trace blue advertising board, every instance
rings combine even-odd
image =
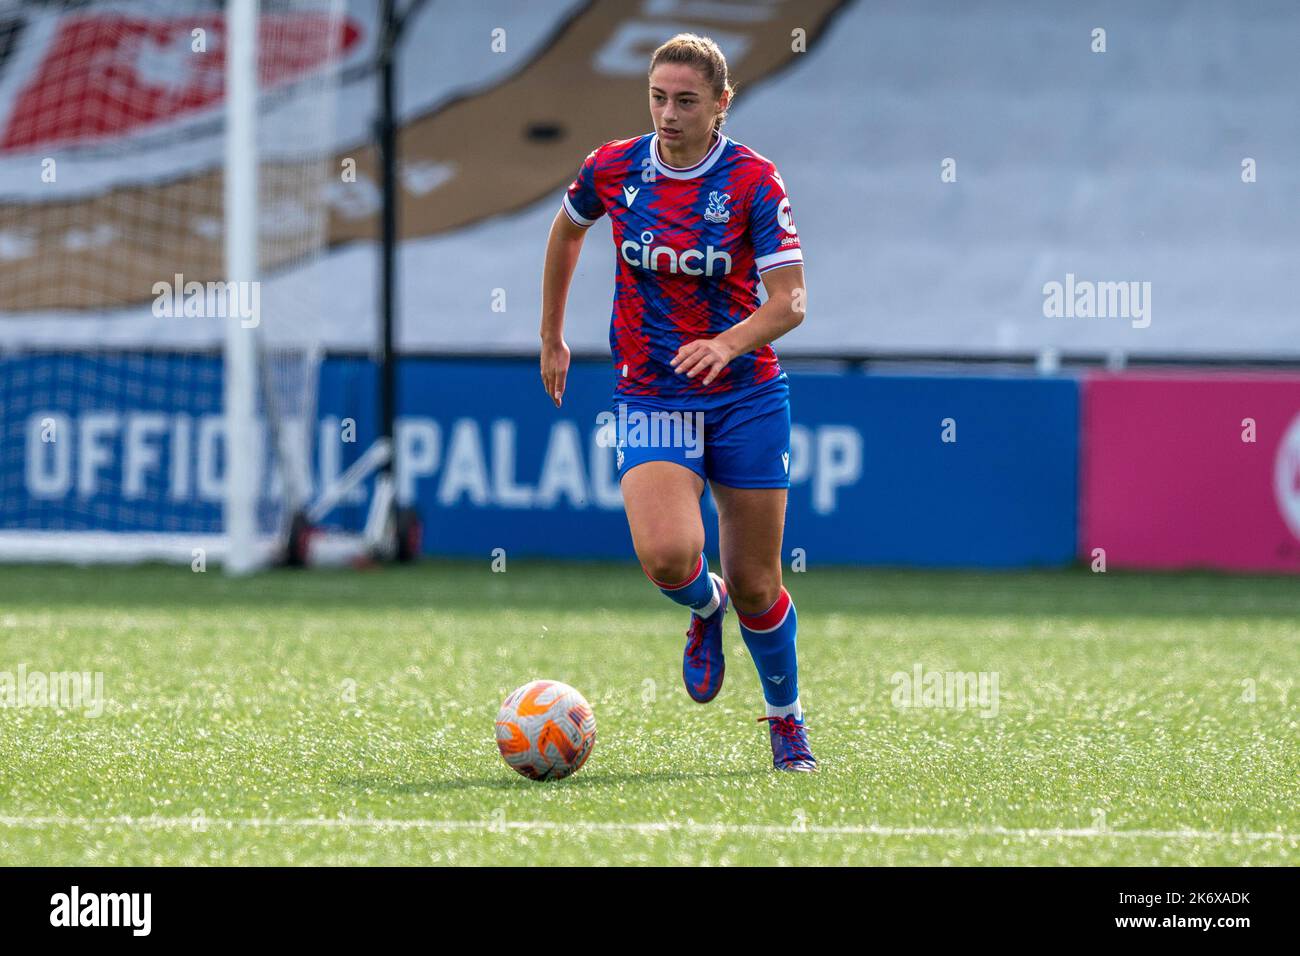
[[[785,559],[801,548],[805,562],[941,566],[1021,567],[1068,564],[1076,553],[1079,400],[1077,383],[1067,378],[879,375],[791,373],[792,433]],[[562,408],[557,410],[544,393],[535,363],[509,360],[408,358],[398,368],[397,474],[400,498],[418,507],[426,524],[425,547],[428,553],[488,557],[499,547],[511,556],[633,558],[615,476],[614,451],[602,438],[601,413],[610,411],[611,371],[604,363],[574,365]],[[219,528],[223,473],[220,363],[213,357],[173,355],[98,357],[66,355],[0,357],[0,529],[211,531]],[[330,358],[322,367],[311,476],[316,489],[328,485],[363,452],[376,435],[376,369],[362,358]],[[338,506],[328,522],[355,529],[365,520],[366,488]],[[710,497],[705,497],[708,548],[716,554],[716,530]],[[278,495],[278,485],[267,479],[265,494]],[[50,427],[66,441],[47,441]]]

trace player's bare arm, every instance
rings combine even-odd
[[[581,250],[586,230],[572,222],[561,209],[555,217],[548,240],[543,275],[540,369],[544,387],[557,408],[561,406],[570,360],[570,351],[563,338],[564,313],[568,290]]]
[[[671,364],[677,371],[689,377],[704,374],[702,385],[709,385],[734,357],[753,351],[775,341],[800,325],[804,318],[806,297],[802,265],[791,265],[764,273],[762,278],[768,297],[767,301],[747,318],[713,338],[697,339],[687,343],[678,350]]]

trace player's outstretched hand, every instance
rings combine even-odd
[[[676,372],[684,374],[689,378],[693,378],[698,374],[704,374],[702,384],[707,386],[717,377],[734,356],[731,350],[722,342],[717,339],[698,339],[687,343],[680,348],[671,363]]]
[[[557,408],[561,407],[570,361],[570,349],[562,339],[555,342],[543,342],[540,358],[541,376],[547,393]]]

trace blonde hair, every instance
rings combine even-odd
[[[697,69],[711,89],[714,100],[720,100],[724,91],[728,93],[728,103],[715,117],[714,130],[721,129],[735,97],[735,88],[729,83],[727,62],[717,43],[710,38],[690,33],[681,33],[673,37],[655,50],[650,61],[649,74],[661,63],[684,64]]]

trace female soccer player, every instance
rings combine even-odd
[[[690,697],[705,704],[718,694],[724,677],[723,621],[730,601],[736,608],[744,641],[757,667],[766,705],[775,768],[809,772],[817,766],[808,744],[798,692],[795,609],[782,583],[781,546],[788,485],[790,421],[787,379],[770,344],[802,322],[804,287],[801,247],[781,178],[772,162],[720,132],[734,94],[723,55],[712,39],[680,33],[653,52],[649,74],[649,105],[655,133],[605,143],[587,156],[550,229],[544,273],[540,371],[547,393],[559,408],[571,355],[562,337],[566,298],[586,230],[603,214],[609,213],[618,260],[610,342],[617,377],[613,399],[618,423],[616,462],[634,547],[647,576],[669,599],[692,609],[682,673]],[[718,507],[722,576],[707,568],[700,501],[708,480]],[[769,296],[761,306],[756,289],[760,277]]]

